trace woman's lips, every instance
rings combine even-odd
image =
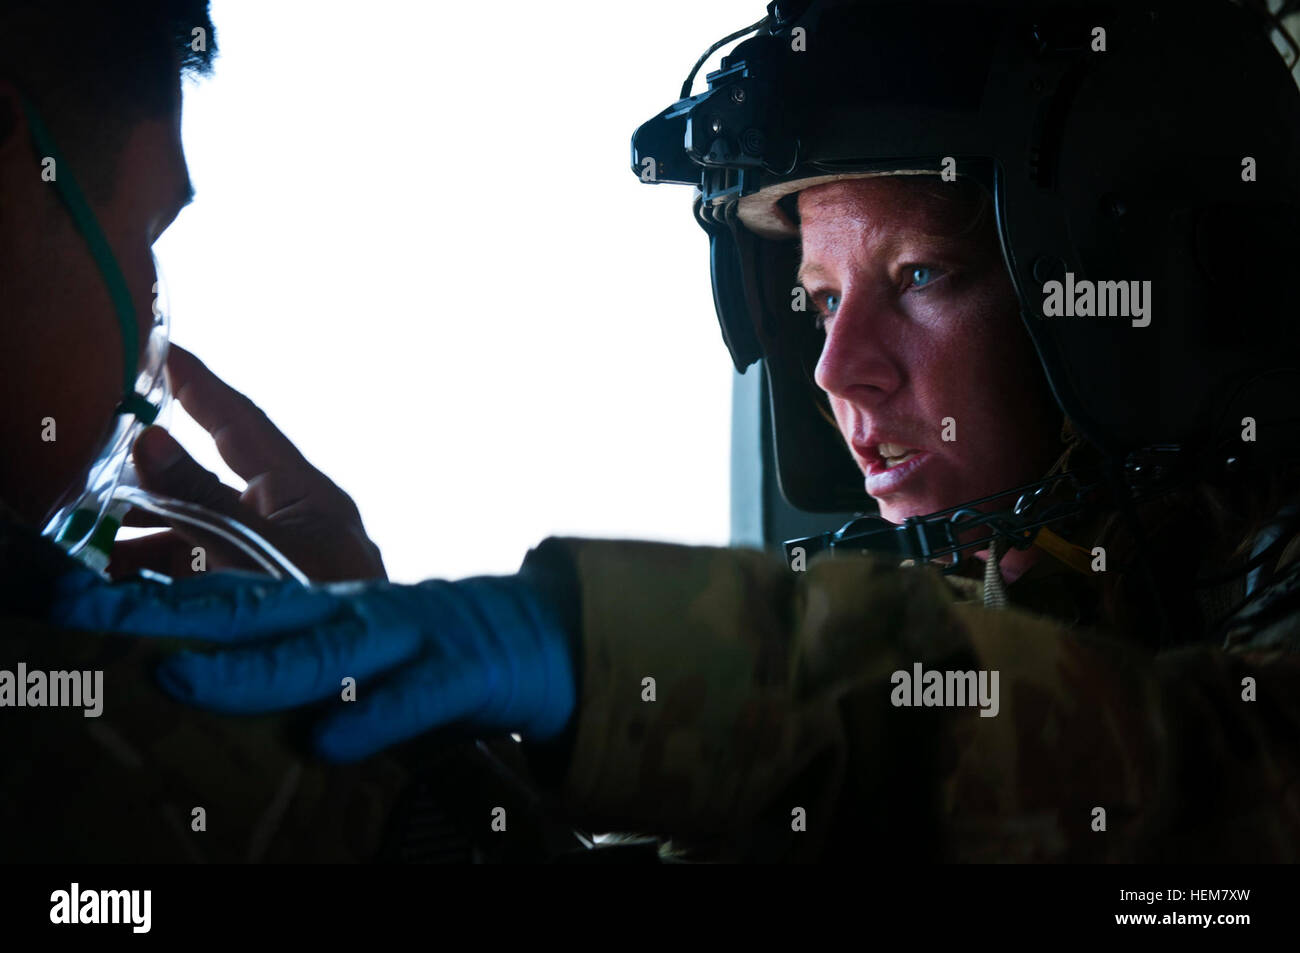
[[[887,468],[884,460],[877,455],[875,459],[868,462],[865,477],[865,488],[867,493],[874,498],[879,498],[899,491],[908,480],[921,468],[925,466],[932,455],[929,451],[919,451],[899,465]]]

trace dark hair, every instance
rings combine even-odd
[[[0,7],[0,77],[14,81],[41,112],[66,157],[91,193],[103,197],[111,191],[116,157],[129,129],[141,120],[165,117],[176,106],[180,77],[209,74],[216,51],[216,37],[206,0],[5,0]]]

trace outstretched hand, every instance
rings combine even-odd
[[[144,489],[198,504],[241,521],[277,547],[312,580],[387,579],[379,548],[367,535],[355,502],[323,473],[314,467],[249,398],[227,385],[190,352],[172,344],[166,368],[173,392],[184,409],[211,435],[224,461],[248,483],[242,494],[199,465],[163,428],[151,427],[137,438],[133,458]],[[144,567],[178,578],[196,574],[193,546],[205,548],[204,571],[253,568],[237,550],[217,538],[179,523],[164,532],[115,544],[108,572],[117,579]],[[127,525],[163,525],[156,517],[135,512],[128,514]]]
[[[317,753],[332,761],[353,761],[429,731],[457,727],[468,735],[519,732],[538,742],[553,740],[562,733],[576,710],[576,634],[568,630],[555,592],[520,575],[398,585],[374,581],[304,587],[295,582],[241,573],[213,573],[165,585],[149,580],[109,584],[93,572],[79,570],[60,578],[50,620],[61,627],[159,637],[191,638],[222,646],[216,653],[184,651],[168,655],[157,672],[162,687],[177,699],[204,708],[230,713],[257,714],[310,705],[326,705],[313,737]]]

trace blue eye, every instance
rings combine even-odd
[[[833,294],[824,294],[822,297],[822,305],[818,308],[814,318],[814,325],[820,331],[824,331],[827,320],[834,316],[839,304],[839,299],[837,295]]]
[[[911,287],[918,288],[926,286],[937,278],[938,274],[931,268],[924,266],[918,266],[911,269]]]

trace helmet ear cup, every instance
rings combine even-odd
[[[1218,204],[1201,210],[1197,217],[1194,235],[1197,265],[1205,281],[1212,308],[1220,317],[1211,321],[1207,337],[1213,346],[1234,350],[1248,349],[1264,335],[1280,347],[1293,348],[1300,337],[1300,321],[1277,321],[1278,316],[1293,309],[1294,287],[1286,265],[1300,260],[1300,208],[1271,205]]]
[[[1061,118],[1049,179],[1061,201],[1061,227],[1035,236],[1035,198],[1022,190],[1007,200],[1011,242],[1019,256],[1022,302],[1038,319],[1028,322],[1059,400],[1091,441],[1116,456],[1159,442],[1202,448],[1218,440],[1214,427],[1241,381],[1282,365],[1300,367],[1300,341],[1286,317],[1285,280],[1259,280],[1259,269],[1272,262],[1294,261],[1297,248],[1294,210],[1300,201],[1300,91],[1252,13],[1224,3],[1196,5],[1196,16],[1165,6],[1149,18],[1137,7],[1125,12],[1110,32],[1110,50],[1089,60],[1068,85],[1068,98],[1052,102]],[[1024,273],[1041,254],[1059,257],[1079,281],[1149,283],[1144,320],[1042,318],[1043,285]],[[1212,73],[1191,65],[1215,61]]]
[[[1254,443],[1292,450],[1300,441],[1300,328],[1288,265],[1300,259],[1300,207],[1256,204],[1220,204],[1202,210],[1196,221],[1194,239],[1197,266],[1203,277],[1210,320],[1206,323],[1203,343],[1220,364],[1225,387],[1223,398],[1213,410],[1215,418],[1208,438],[1216,444],[1242,448],[1243,419],[1252,418],[1259,429]]]

